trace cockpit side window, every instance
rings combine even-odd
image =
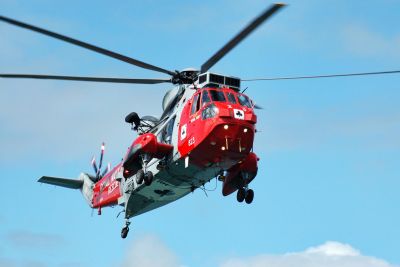
[[[211,102],[210,98],[208,94],[208,91],[206,90],[205,89],[202,93],[202,105],[201,103],[202,107],[203,107],[209,103],[210,102]]]
[[[236,104],[236,102],[237,104],[236,99],[233,93],[228,92],[226,95],[227,95],[228,102],[233,103],[231,104]]]
[[[248,97],[242,94],[239,94],[238,97],[239,103],[244,106],[251,108],[252,108],[251,102],[250,101]]]
[[[191,115],[195,113],[199,108],[200,98],[199,99],[199,94],[196,94],[193,99],[193,100],[191,108]]]
[[[211,98],[214,101],[225,102],[226,100],[223,92],[221,91],[213,90],[208,91],[210,92]]]

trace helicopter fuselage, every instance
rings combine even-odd
[[[254,178],[257,172],[257,158],[252,151],[257,118],[253,110],[253,105],[250,99],[245,95],[228,87],[211,87],[197,88],[192,85],[186,85],[184,92],[163,122],[156,126],[147,133],[138,136],[128,150],[124,160],[95,184],[93,189],[92,208],[99,208],[117,204],[125,206],[126,217],[130,218],[172,202],[201,187],[215,177],[220,176],[225,178],[223,190],[224,195],[230,194],[238,189],[242,182],[243,176],[239,172],[246,172],[248,183]],[[150,157],[145,168],[154,175],[153,182],[149,185],[137,182],[136,174],[142,167],[143,156],[147,153]],[[156,156],[157,150],[163,148],[166,152]]]

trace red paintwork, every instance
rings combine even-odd
[[[162,158],[172,150],[173,146],[166,144],[158,143],[155,135],[151,133],[147,133],[137,137],[128,150],[126,154],[123,162],[119,164],[95,184],[93,197],[92,202],[94,208],[100,208],[105,206],[114,205],[118,204],[118,199],[121,195],[120,182],[116,180],[116,174],[120,171],[123,166],[128,160],[134,162],[139,160],[139,154],[144,153],[148,154],[152,157],[158,158]],[[136,170],[125,168],[124,172],[124,176],[128,176]],[[138,146],[140,149],[133,152],[133,148]],[[130,167],[133,165],[130,163]]]
[[[178,141],[178,149],[182,157],[189,156],[190,162],[204,168],[217,164],[224,169],[230,170],[224,186],[223,194],[227,195],[237,190],[238,186],[235,182],[239,177],[239,171],[244,171],[254,173],[254,176],[249,179],[248,184],[254,178],[257,171],[257,156],[252,152],[255,130],[255,125],[257,118],[253,111],[253,109],[239,104],[237,97],[238,93],[228,88],[217,89],[223,91],[226,97],[228,92],[236,96],[236,104],[225,102],[212,102],[219,110],[218,114],[214,118],[202,119],[202,111],[211,103],[201,103],[201,108],[197,111],[191,114],[192,105],[195,105],[196,95],[200,95],[209,90],[215,90],[215,88],[204,88],[196,92],[190,100],[186,103],[181,116]],[[244,114],[244,119],[235,118],[234,111],[241,110]],[[186,127],[186,137],[182,136],[182,127]]]
[[[93,208],[99,208],[112,205],[116,205],[118,202],[118,198],[121,196],[120,183],[121,182],[117,181],[115,176],[122,166],[122,162],[115,167],[95,184],[93,191],[93,197],[92,202]]]
[[[141,153],[145,153],[150,155],[151,157],[156,158],[162,158],[171,151],[174,147],[168,144],[160,143],[157,141],[157,137],[152,133],[147,133],[142,135],[141,135],[135,140],[131,146],[131,150],[133,148],[137,145],[139,145],[141,149]],[[126,156],[126,157],[129,156],[129,150]]]
[[[217,90],[224,92],[225,96],[229,93],[234,94],[237,103],[221,102],[214,101],[206,103],[199,102],[201,108],[191,115],[191,110],[193,102],[197,95],[201,95],[208,90],[215,90],[215,88],[204,88],[198,90],[185,104],[180,119],[178,133],[178,150],[182,158],[189,156],[190,164],[194,164],[202,168],[217,165],[229,171],[223,186],[223,195],[227,195],[237,190],[240,185],[240,170],[251,174],[247,182],[250,183],[254,178],[257,172],[257,156],[251,152],[253,144],[257,119],[252,108],[238,104],[238,93],[229,88],[221,88]],[[115,179],[116,174],[125,166],[124,176],[135,172],[140,168],[139,155],[144,152],[156,158],[162,158],[173,150],[173,146],[158,142],[156,136],[149,132],[138,137],[129,148],[122,163],[119,164],[94,185],[93,208],[99,208],[111,205],[117,205],[119,196],[121,198],[120,182]],[[218,114],[212,118],[202,119],[202,112],[209,104],[214,104],[218,109]],[[234,113],[239,111],[243,115],[242,119],[237,118]]]
[[[257,173],[258,169],[257,164],[258,158],[256,154],[252,152],[250,152],[245,159],[241,162],[235,165],[228,170],[228,175],[225,177],[222,190],[222,195],[226,196],[236,191],[240,187],[242,186],[241,171],[247,172],[249,175],[248,180],[245,182],[249,183],[253,180]]]
[[[132,144],[129,148],[125,156],[123,161],[124,173],[124,177],[126,178],[137,172],[141,167],[141,161],[139,156],[144,153],[148,154],[152,158],[162,158],[173,150],[173,146],[168,144],[163,143],[159,143],[156,136],[152,133],[145,133],[147,134],[140,135]]]
[[[224,168],[228,169],[239,161],[245,158],[252,148],[253,144],[255,129],[255,124],[257,120],[252,108],[246,107],[239,104],[234,104],[226,102],[211,102],[220,110],[215,118],[202,119],[202,111],[210,104],[207,103],[201,108],[193,114],[190,114],[191,105],[196,96],[207,90],[207,88],[199,90],[194,95],[186,104],[181,115],[178,143],[178,150],[183,157],[189,155],[190,161],[202,167],[206,167],[213,163],[219,162]],[[244,120],[234,118],[234,110],[241,110],[244,114]],[[237,94],[236,92],[228,88],[218,89],[224,92]],[[186,138],[181,138],[182,127],[186,127]],[[228,125],[228,129],[224,129],[225,125]]]

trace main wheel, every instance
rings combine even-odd
[[[250,188],[247,192],[245,199],[246,203],[248,204],[252,203],[252,202],[254,198],[254,191],[251,189]]]
[[[239,202],[243,202],[244,198],[245,200],[246,194],[245,189],[243,188],[239,188],[237,192],[237,201]]]
[[[137,171],[136,176],[136,180],[137,184],[141,184],[143,182],[145,175],[144,176],[144,171],[141,169]]]
[[[121,232],[121,236],[124,240],[127,236],[129,231],[129,227],[125,227],[123,228],[122,228]]]
[[[151,171],[147,171],[144,177],[144,180],[146,186],[152,185],[151,184],[153,180],[153,173]]]

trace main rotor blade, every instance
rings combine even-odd
[[[325,78],[342,77],[357,76],[378,75],[391,74],[395,74],[400,73],[400,70],[393,70],[395,71],[390,71],[372,72],[356,73],[336,74],[325,75],[305,76],[301,76],[281,77],[261,78],[245,79],[241,79],[241,81],[263,81],[284,80],[291,80],[308,79]]]
[[[24,74],[0,74],[0,78],[18,78],[35,79],[39,79],[62,80],[79,81],[96,82],[103,82],[116,83],[139,84],[149,84],[170,83],[172,79],[142,79],[120,78],[113,78],[91,77],[69,76],[46,75]]]
[[[20,27],[40,33],[63,41],[91,50],[96,52],[128,63],[139,67],[168,74],[171,75],[175,75],[176,73],[147,63],[116,53],[81,41],[53,32],[31,25],[9,18],[0,15],[0,20],[11,24]]]
[[[260,15],[253,20],[250,24],[241,31],[224,46],[209,59],[201,66],[201,74],[207,71],[223,57],[229,52],[244,39],[259,26],[267,19],[271,16],[277,11],[286,5],[281,3],[276,3],[266,10]]]

